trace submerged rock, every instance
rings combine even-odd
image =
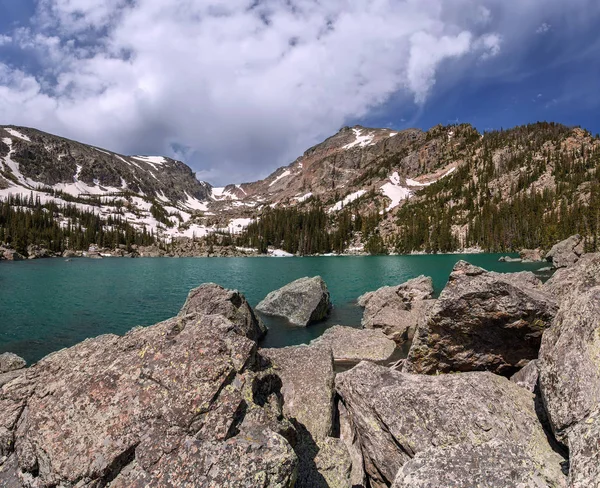
[[[204,315],[222,315],[231,321],[236,327],[237,332],[253,340],[257,340],[263,337],[267,331],[266,327],[256,316],[244,296],[236,290],[228,290],[214,283],[208,283],[190,291],[185,303],[178,316],[183,316],[191,314]]]
[[[569,447],[571,464],[570,475],[571,486],[583,487],[592,486],[600,480],[600,384],[600,287],[594,287],[586,292],[567,295],[552,326],[544,335],[540,352],[539,366],[540,372],[539,381],[541,394],[553,432],[558,439]]]
[[[580,256],[584,253],[584,242],[582,238],[578,233],[554,245],[546,255],[546,260],[551,262],[555,268],[560,268],[572,265],[578,261]]]
[[[418,323],[424,316],[432,304],[433,286],[431,278],[423,276],[419,277],[397,286],[383,287],[375,291],[364,294],[358,300],[358,305],[365,308],[362,320],[363,327],[370,329],[381,329],[384,333],[398,344],[402,344],[412,339]]]
[[[432,376],[402,373],[368,362],[363,362],[354,368],[336,376],[336,389],[346,410],[363,459],[363,465],[372,488],[385,488],[395,482],[395,487],[475,487],[473,480],[482,480],[482,486],[539,486],[566,487],[566,480],[561,469],[562,457],[553,451],[537,418],[532,394],[504,378],[485,372]],[[491,481],[498,480],[499,484],[485,483],[488,469]],[[502,480],[511,480],[508,484],[499,483]]]
[[[0,487],[17,481],[26,487],[83,486],[140,487],[151,486],[294,487],[298,460],[285,437],[290,426],[278,408],[281,395],[277,381],[265,381],[259,370],[255,329],[243,327],[224,316],[203,314],[188,301],[186,314],[146,328],[136,328],[124,336],[104,335],[50,355],[28,369],[27,373],[0,387]]]
[[[8,352],[0,354],[0,373],[5,373],[21,369],[26,366],[26,362],[24,359],[13,353]]]
[[[331,308],[330,295],[326,285],[322,278],[318,276],[311,278],[305,277],[294,281],[283,287],[268,294],[266,298],[257,305],[256,310],[266,315],[272,315],[287,318],[293,325],[306,326],[311,323],[325,319],[329,315]]]
[[[507,274],[490,272],[462,261],[454,267],[447,285],[431,309],[426,320],[420,324],[403,369],[407,372],[430,374],[441,372],[488,370],[506,376],[512,375],[529,361],[537,357],[543,331],[549,326],[557,310],[557,303],[543,288],[541,282],[530,272]]]
[[[326,330],[324,334],[311,342],[311,345],[325,344],[331,348],[335,362],[340,362],[357,363],[363,360],[367,360],[377,362],[384,362],[390,360],[396,350],[396,346],[395,342],[389,339],[382,331],[378,330],[358,329],[351,327],[336,325]]]

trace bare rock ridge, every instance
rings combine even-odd
[[[353,329],[337,325],[309,344],[278,349],[261,349],[257,341],[266,331],[242,295],[210,283],[191,291],[178,316],[150,327],[134,329],[122,337],[107,334],[60,351],[27,368],[15,355],[0,355],[0,486],[10,488],[92,488],[182,486],[206,487],[351,488],[422,488],[521,487],[590,488],[600,483],[600,396],[600,286],[596,270],[600,255],[584,254],[572,265],[560,269],[545,286],[529,273],[499,275],[459,261],[439,299],[433,300],[426,278],[393,287],[393,301],[432,303],[417,322],[414,340],[403,370],[389,365],[397,345],[382,329]],[[350,360],[350,368],[337,373],[336,362]],[[380,308],[389,309],[390,303],[381,299]],[[16,375],[2,382],[2,374]]]

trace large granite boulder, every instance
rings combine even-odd
[[[397,286],[391,286],[383,287],[375,291],[364,294],[358,300],[358,305],[365,309],[362,320],[363,327],[370,329],[380,329],[399,345],[412,339],[418,323],[424,316],[432,304],[433,286],[431,278],[423,276],[419,277]]]
[[[321,276],[311,278],[307,277],[296,280],[283,287],[268,294],[266,298],[257,305],[256,310],[266,315],[280,316],[288,319],[291,324],[302,326],[306,326],[313,322],[323,320],[329,315],[331,308],[330,295],[326,285]]]
[[[292,443],[299,460],[297,488],[337,487],[350,488],[351,459],[345,446],[339,438],[333,438],[335,413],[334,396],[334,380],[333,357],[331,347],[326,343],[313,344],[281,348],[261,349],[259,354],[269,360],[272,372],[281,380],[281,391],[283,402],[283,413],[296,425],[296,432]]]
[[[545,284],[545,290],[554,295],[559,302],[571,295],[580,295],[592,288],[596,286],[600,286],[600,253],[590,253],[582,256],[575,264],[568,267],[558,269],[553,275]]]
[[[600,285],[580,294],[573,293],[566,296],[551,328],[545,332],[540,350],[539,367],[539,380],[540,390],[552,429],[557,439],[569,447],[571,464],[570,477],[572,486],[592,486],[600,480],[600,418],[598,410],[600,403]]]
[[[407,372],[430,374],[441,372],[488,370],[509,377],[538,355],[542,333],[550,324],[557,310],[557,303],[543,288],[542,283],[530,272],[506,274],[490,272],[462,261],[454,267],[447,285],[431,309],[426,320],[420,324],[403,369]]]
[[[17,355],[9,352],[0,354],[0,373],[5,373],[21,369],[26,366],[26,361]]]
[[[395,482],[396,487],[542,486],[566,487],[566,479],[560,466],[565,460],[552,449],[536,415],[533,395],[505,378],[485,372],[432,376],[402,373],[368,362],[363,362],[354,368],[336,376],[336,389],[345,408],[360,447],[365,472],[371,488],[385,488]],[[510,480],[509,484],[484,483],[488,469],[490,480]],[[479,486],[472,480],[482,480]]]
[[[244,330],[225,316],[187,313],[150,327],[134,329],[124,336],[104,335],[50,355],[31,367],[22,375],[0,388],[0,486],[53,487],[136,487],[157,486],[294,487],[298,458],[286,438],[293,429],[281,412],[280,382],[261,372],[254,329]]]
[[[180,311],[179,316],[194,315],[220,315],[225,317],[235,324],[237,332],[253,340],[257,340],[263,337],[267,331],[266,327],[256,316],[254,312],[243,295],[236,290],[228,290],[214,283],[206,283],[195,289],[191,290],[184,305]]]
[[[560,268],[572,265],[578,261],[580,257],[584,252],[584,240],[578,233],[554,245],[546,255],[546,260],[552,263],[555,268]]]
[[[331,348],[333,355],[334,362],[339,363],[358,363],[363,360],[367,360],[377,362],[386,362],[390,360],[394,354],[396,349],[396,343],[390,339],[380,330],[359,329],[352,327],[337,325],[326,330],[324,334],[311,342],[312,345],[325,344]]]

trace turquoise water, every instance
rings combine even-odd
[[[504,272],[541,269],[545,264],[498,263],[499,254],[471,255],[268,258],[191,258],[177,259],[161,258],[123,259],[118,258],[98,260],[76,259],[66,263],[63,259],[55,259],[0,263],[0,352],[10,351],[20,355],[30,362],[38,360],[49,353],[75,344],[87,338],[107,333],[123,334],[136,325],[149,325],[176,315],[184,302],[189,290],[205,282],[215,282],[225,287],[241,290],[253,307],[269,292],[303,276],[321,275],[329,286],[335,308],[329,320],[306,328],[293,327],[278,319],[264,318],[269,329],[264,346],[281,346],[305,343],[320,335],[327,327],[336,324],[359,326],[363,311],[354,303],[360,295],[382,286],[398,284],[421,274],[432,276],[437,294],[443,288],[454,264],[461,258],[487,269]]]

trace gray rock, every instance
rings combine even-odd
[[[538,385],[539,371],[538,360],[532,360],[520,370],[509,379],[514,383],[521,387],[526,389],[531,392],[534,393]]]
[[[266,298],[257,305],[256,310],[266,315],[280,316],[286,318],[294,325],[306,326],[313,322],[323,320],[329,315],[331,308],[330,295],[326,285],[322,278],[318,276],[311,278],[301,278],[283,287],[268,294]]]
[[[231,321],[236,327],[236,331],[240,334],[244,335],[253,340],[257,340],[263,337],[267,331],[266,327],[256,316],[244,296],[236,290],[228,290],[214,283],[208,283],[190,291],[185,303],[180,312],[179,316],[183,316],[191,314],[204,315],[222,315]]]
[[[21,261],[26,259],[26,258],[15,250],[14,249],[0,248],[0,259],[11,261]]]
[[[538,248],[534,249],[525,249],[521,250],[519,254],[523,262],[539,262],[544,261],[544,254],[542,250]]]
[[[336,376],[336,389],[344,405],[360,446],[365,470],[372,488],[390,487],[398,475],[397,486],[413,486],[407,483],[411,476],[420,483],[415,486],[447,486],[434,482],[426,484],[427,476],[444,480],[455,478],[450,486],[472,486],[470,477],[483,468],[473,461],[471,466],[465,466],[460,451],[471,450],[473,458],[486,459],[495,479],[512,478],[511,486],[521,486],[533,479],[543,481],[541,486],[564,487],[567,483],[560,467],[564,459],[552,450],[536,415],[533,395],[505,378],[485,372],[432,376],[402,373],[368,362],[363,362],[354,368]],[[504,450],[484,445],[493,441],[501,442],[514,448],[514,452],[507,456]],[[399,472],[405,465],[407,470],[400,476]],[[513,463],[518,461],[520,468],[516,468]],[[442,465],[447,474],[441,473]]]
[[[1,387],[5,384],[17,378],[23,374],[25,373],[26,369],[18,369],[20,370],[16,370],[3,373],[0,373],[0,387]]]
[[[4,475],[8,479],[17,477],[24,486],[42,488],[57,486],[120,487],[165,486],[294,487],[298,463],[297,457],[283,435],[289,433],[290,426],[281,413],[278,379],[262,376],[253,328],[246,331],[224,316],[189,313],[146,328],[136,328],[124,336],[104,335],[50,355],[28,369],[26,373],[0,387],[0,457],[11,461]]]
[[[569,488],[600,488],[600,482],[600,407],[596,407],[596,409],[590,413],[584,422],[577,423],[573,428],[569,435],[569,449],[570,459],[569,482]]]
[[[537,357],[543,331],[548,327],[557,310],[557,305],[554,299],[544,291],[541,283],[532,273],[526,272],[507,274],[488,272],[461,260],[455,267],[444,290],[429,312],[427,319],[420,324],[403,369],[407,372],[430,374],[441,372],[486,370],[506,376],[512,375],[531,360]]]
[[[584,242],[582,238],[578,233],[554,245],[546,255],[546,260],[552,263],[555,268],[560,268],[572,265],[578,261],[580,256],[584,253]]]
[[[420,276],[400,285],[391,287],[383,287],[375,291],[364,294],[358,300],[358,305],[365,308],[362,320],[363,327],[370,329],[380,329],[399,345],[412,339],[418,323],[425,315],[433,303],[430,299],[434,292],[431,277]]]
[[[26,365],[26,361],[22,358],[15,354],[8,352],[6,353],[0,354],[0,373],[4,373],[24,368]]]
[[[377,362],[387,362],[393,355],[396,348],[395,342],[389,339],[382,331],[378,330],[359,329],[351,327],[336,325],[326,330],[324,334],[311,342],[311,345],[326,344],[331,348],[335,362],[340,362],[357,363],[363,360],[367,360]]]
[[[499,262],[513,263],[522,262],[522,258],[513,258],[509,256],[503,256],[498,259]]]
[[[553,295],[560,301],[571,295],[580,295],[592,288],[596,286],[600,286],[600,253],[590,253],[582,256],[575,265],[564,268],[558,269],[550,279],[544,285],[546,290]]]

